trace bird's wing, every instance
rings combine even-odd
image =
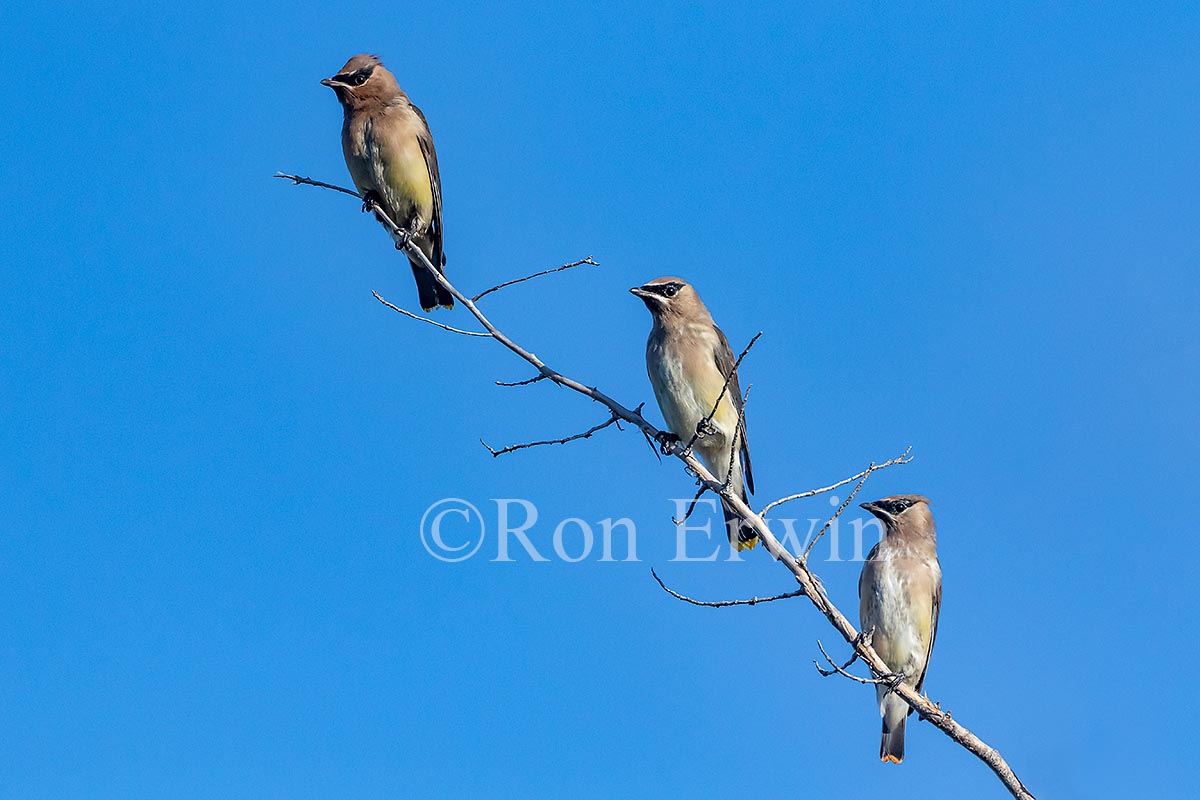
[[[737,374],[734,369],[736,361],[727,338],[719,327],[714,326],[718,337],[718,342],[714,350],[714,358],[719,371],[723,378],[733,373],[729,381],[728,393],[735,409],[741,418],[740,425],[741,452],[740,452],[745,483],[750,493],[754,493],[754,487],[751,463],[745,422],[742,416],[743,398]]]
[[[929,663],[936,638],[941,599],[941,585],[940,580],[934,588],[931,611],[932,616],[930,638],[929,644],[924,663],[924,668],[918,681],[915,687],[919,693],[922,689]],[[912,711],[910,708],[910,715]]]
[[[428,170],[433,202],[433,210],[428,235],[433,245],[433,257],[430,261],[438,268],[445,266],[443,247],[442,192],[437,156],[431,132],[427,121],[422,111],[414,104],[410,104],[411,108],[419,118],[422,124],[417,138]]]

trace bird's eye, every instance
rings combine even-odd
[[[353,81],[354,85],[359,86],[363,85],[368,79],[368,75],[364,73],[359,73],[354,76]]]
[[[663,291],[663,295],[669,298],[675,297],[678,292],[678,288],[675,284],[670,284],[665,287]]]

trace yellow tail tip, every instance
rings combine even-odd
[[[746,541],[737,540],[736,547],[737,551],[750,550],[754,549],[757,545],[759,541],[758,537],[754,535],[754,537]]]
[[[894,755],[890,754],[886,754],[881,757],[881,761],[884,763],[890,763],[897,764],[902,763],[902,757],[898,757]]]

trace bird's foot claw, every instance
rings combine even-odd
[[[655,440],[660,448],[660,452],[664,455],[670,455],[674,447],[680,441],[679,437],[672,433],[665,431],[661,431],[655,436]]]
[[[413,238],[413,234],[411,231],[401,229],[400,231],[394,234],[395,240],[395,248],[398,250],[404,250],[407,245]]]
[[[363,213],[373,210],[379,203],[379,197],[373,190],[366,192],[363,196],[363,200],[361,209]]]
[[[696,438],[701,439],[716,434],[717,430],[710,419],[703,419],[696,425]]]

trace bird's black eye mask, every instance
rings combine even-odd
[[[333,81],[351,86],[361,86],[368,80],[373,72],[375,65],[369,65],[351,73],[342,73],[334,76]]]
[[[905,499],[898,499],[879,504],[885,511],[894,516],[898,515],[913,505],[912,501]]]
[[[683,284],[678,282],[670,282],[664,284],[650,285],[643,288],[647,291],[668,298],[674,298],[683,287]]]

